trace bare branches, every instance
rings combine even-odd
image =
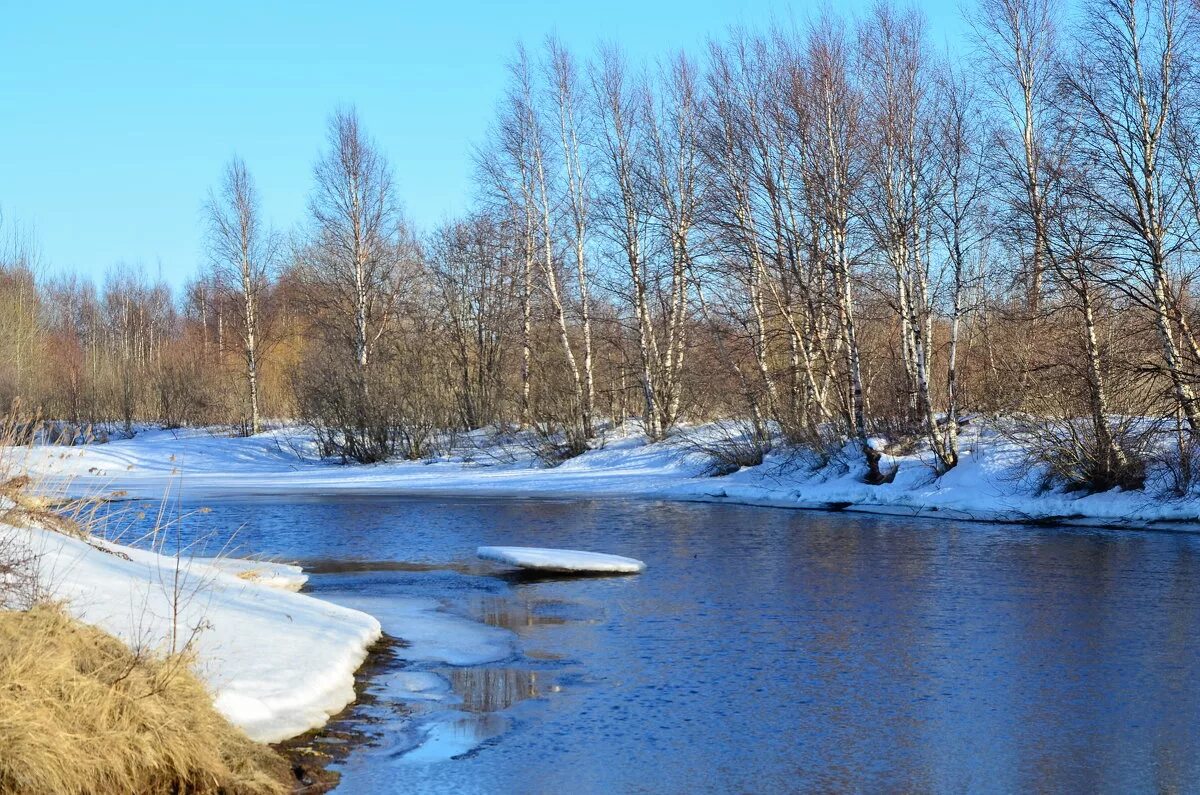
[[[238,329],[243,351],[247,392],[249,433],[256,434],[260,429],[260,414],[258,373],[262,347],[261,308],[281,251],[281,239],[273,231],[264,228],[256,188],[242,160],[235,157],[227,166],[219,193],[211,193],[206,208],[209,224],[208,242],[215,283],[219,288],[235,295],[240,308]]]

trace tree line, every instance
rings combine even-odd
[[[492,126],[474,153],[475,189],[469,211],[421,234],[405,220],[391,165],[351,107],[332,115],[303,221],[287,235],[267,226],[249,167],[235,158],[206,200],[208,266],[177,296],[132,268],[115,268],[100,286],[76,279],[39,279],[35,242],[11,229],[0,245],[0,395],[74,424],[230,423],[256,433],[265,418],[299,418],[315,428],[325,453],[359,461],[435,453],[456,431],[529,429],[560,459],[588,449],[605,423],[637,419],[650,439],[663,439],[683,422],[733,418],[758,455],[781,440],[823,458],[853,454],[873,483],[887,480],[883,452],[923,448],[939,474],[957,466],[964,423],[997,416],[1055,475],[1080,488],[1139,487],[1156,455],[1187,489],[1200,421],[1195,277],[1200,249],[1200,80],[1196,60],[1196,9],[1189,0],[1086,0],[1070,11],[1058,0],[981,0],[970,13],[970,52],[946,53],[934,45],[919,9],[882,0],[856,22],[828,12],[808,24],[727,32],[697,53],[666,54],[653,64],[633,64],[614,46],[581,59],[553,37],[535,51],[517,47]]]

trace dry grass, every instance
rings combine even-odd
[[[57,605],[41,604],[28,611],[0,611],[0,792],[27,795],[98,795],[112,793],[284,793],[291,765],[268,747],[253,742],[215,711],[209,694],[180,657],[162,659],[138,656],[113,636],[69,618]]]

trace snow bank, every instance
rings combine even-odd
[[[53,598],[63,600],[78,619],[106,630],[131,646],[164,653],[187,648],[195,655],[195,671],[211,689],[217,709],[252,738],[264,742],[279,741],[319,726],[355,698],[354,673],[381,632],[379,622],[369,615],[283,589],[299,587],[297,567],[252,562],[182,560],[95,539],[79,540],[43,529],[5,528],[6,536],[26,545],[37,557],[38,578]]]
[[[645,565],[641,560],[615,555],[584,551],[561,549],[526,547],[482,546],[477,549],[477,556],[482,559],[511,565],[526,569],[556,572],[584,572],[637,573],[645,570]]]
[[[506,441],[496,442],[481,431],[466,435],[463,447],[454,455],[423,462],[391,462],[369,466],[343,466],[315,459],[313,441],[300,428],[283,429],[247,438],[220,437],[203,430],[143,432],[133,439],[75,448],[39,447],[0,450],[0,459],[35,476],[47,491],[89,496],[114,491],[151,500],[168,494],[197,499],[216,496],[358,493],[455,496],[586,498],[614,497],[723,502],[790,508],[856,510],[909,516],[1010,522],[1051,521],[1118,527],[1200,530],[1200,500],[1167,498],[1154,490],[1092,494],[1042,488],[1040,471],[1028,468],[1026,451],[985,423],[964,427],[960,465],[942,477],[934,476],[931,457],[925,450],[902,456],[884,455],[881,466],[896,473],[891,483],[875,486],[864,483],[860,458],[850,446],[834,459],[815,466],[793,451],[775,451],[761,464],[721,477],[707,477],[714,459],[701,450],[720,446],[729,430],[713,425],[687,428],[676,437],[652,445],[630,428],[610,432],[599,447],[553,468],[543,468],[531,449]]]
[[[189,559],[189,566],[193,571],[199,566],[206,566],[258,584],[286,591],[298,592],[309,579],[299,565],[234,558],[207,558],[197,557]]]

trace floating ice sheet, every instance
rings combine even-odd
[[[526,569],[559,572],[604,573],[637,573],[645,570],[645,564],[640,560],[616,555],[576,550],[529,547],[485,546],[477,548],[477,556],[483,559],[515,566]]]

